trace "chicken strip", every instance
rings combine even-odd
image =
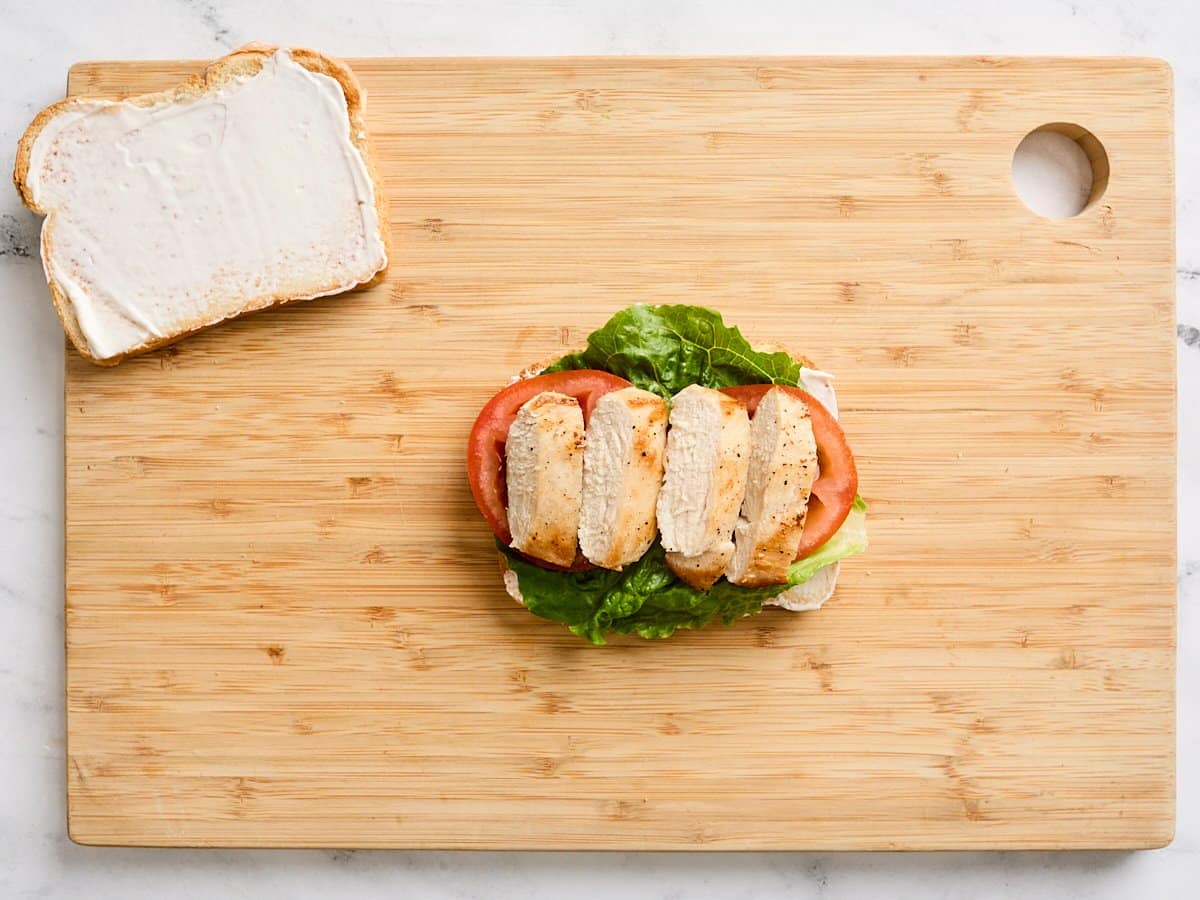
[[[506,469],[509,526],[512,536],[511,547],[538,559],[560,566],[569,566],[575,561],[582,491],[584,432],[582,409],[573,397],[554,392],[542,392],[526,402],[520,409],[508,432],[506,443]]]
[[[732,534],[745,491],[749,461],[750,425],[746,410],[739,402],[713,389],[692,385],[675,395],[670,415],[664,484],[658,503],[659,526],[670,569],[680,578],[697,589],[706,590],[721,576],[734,552]]]
[[[751,424],[751,448],[748,480],[740,517],[734,533],[735,551],[726,573],[730,581],[743,586],[754,587],[786,583],[789,566],[795,558],[801,540],[811,488],[817,473],[817,453],[810,414],[806,401],[776,386],[763,395]]]
[[[607,393],[599,400],[589,419],[583,462],[583,481],[579,541],[581,551],[590,562],[604,568],[618,570],[642,557],[653,541],[657,529],[656,506],[662,482],[668,418],[665,402],[653,393],[633,387]]]

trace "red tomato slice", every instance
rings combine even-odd
[[[575,370],[540,375],[520,380],[503,389],[484,406],[476,419],[468,440],[467,459],[469,482],[476,505],[496,536],[507,546],[512,539],[507,516],[507,498],[505,468],[505,447],[508,431],[521,406],[539,393],[553,391],[575,397],[582,407],[585,424],[600,397],[609,392],[632,386],[627,380],[600,370]],[[568,571],[577,571],[593,568],[580,554]],[[553,569],[559,568],[543,561],[527,557],[540,566]]]
[[[813,485],[801,541],[796,559],[804,558],[818,549],[836,533],[848,515],[857,492],[858,480],[855,462],[843,432],[836,419],[811,395],[799,389],[784,386],[784,390],[805,401],[810,410],[818,458],[818,476]],[[759,384],[722,388],[723,392],[742,402],[752,417],[759,401],[775,384]]]

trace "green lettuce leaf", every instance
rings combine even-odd
[[[637,562],[620,573],[599,569],[576,573],[552,572],[530,563],[498,543],[498,547],[516,576],[525,607],[534,614],[566,625],[571,631],[595,644],[604,644],[606,633],[635,634],[645,638],[666,638],[680,628],[701,628],[717,620],[727,625],[743,617],[759,613],[764,603],[792,586],[808,581],[822,568],[866,549],[865,503],[857,496],[851,512],[837,533],[813,554],[789,567],[788,584],[746,589],[720,579],[709,591],[697,591],[676,578],[666,566],[665,553],[658,542]],[[589,336],[586,349],[559,359],[544,372],[595,368],[616,374],[667,399],[693,383],[715,388],[768,382],[798,387],[801,366],[786,353],[754,350],[736,327],[725,325],[720,314],[708,308],[680,305],[635,305],[616,314],[600,329]]]
[[[691,383],[713,388],[768,383],[799,386],[800,365],[785,352],[765,352],[754,350],[736,327],[725,325],[719,312],[704,307],[680,305],[647,306],[638,304],[616,313],[603,327],[589,336],[585,350],[563,357],[544,371],[549,372],[579,369],[601,369],[627,379],[640,388],[656,393],[668,400]]]
[[[720,579],[709,591],[697,591],[676,578],[668,569],[662,547],[657,543],[636,563],[621,573],[598,569],[575,573],[551,572],[530,563],[498,543],[510,569],[517,575],[524,605],[531,613],[564,624],[574,633],[596,644],[604,644],[606,633],[635,634],[645,638],[666,638],[679,628],[702,628],[717,619],[728,625],[745,616],[760,612],[764,603],[789,588],[809,580],[823,567],[866,550],[865,503],[858,497],[849,515],[837,533],[812,555],[791,565],[787,584],[756,588],[743,588]]]
[[[849,556],[864,552],[868,545],[866,526],[866,515],[867,505],[861,496],[856,495],[849,514],[838,530],[829,540],[810,555],[792,564],[789,568],[789,587],[803,583],[811,578],[822,568]]]

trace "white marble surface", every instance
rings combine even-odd
[[[252,39],[316,46],[338,55],[773,53],[964,53],[1129,54],[1165,56],[1175,67],[1177,107],[1180,472],[1179,491],[1179,750],[1177,838],[1168,850],[1131,854],[481,854],[477,853],[153,851],[77,847],[65,836],[62,567],[62,337],[46,294],[36,251],[37,222],[8,190],[0,190],[0,414],[0,612],[0,897],[83,897],[92,898],[328,896],[675,898],[697,895],[739,897],[1194,897],[1200,870],[1200,636],[1195,605],[1200,599],[1200,154],[1200,7],[1192,0],[1017,0],[971,4],[959,0],[802,2],[737,0],[529,0],[506,4],[469,0],[403,2],[172,0],[104,4],[77,0],[0,0],[0,162],[7,172],[18,135],[38,109],[62,95],[67,67],[79,59],[209,57]]]

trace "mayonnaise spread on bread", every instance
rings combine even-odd
[[[388,263],[370,171],[351,137],[347,102],[339,81],[299,65],[286,50],[279,50],[252,76],[233,80],[193,98],[139,105],[134,101],[84,101],[68,107],[45,126],[32,146],[28,182],[33,201],[50,216],[43,227],[42,254],[47,273],[65,295],[94,356],[112,358],[146,343],[288,299],[306,299],[340,292],[368,280]]]
[[[801,367],[799,374],[799,386],[818,400],[836,420],[839,414],[836,397],[832,384],[834,376],[825,372],[805,367]]]

